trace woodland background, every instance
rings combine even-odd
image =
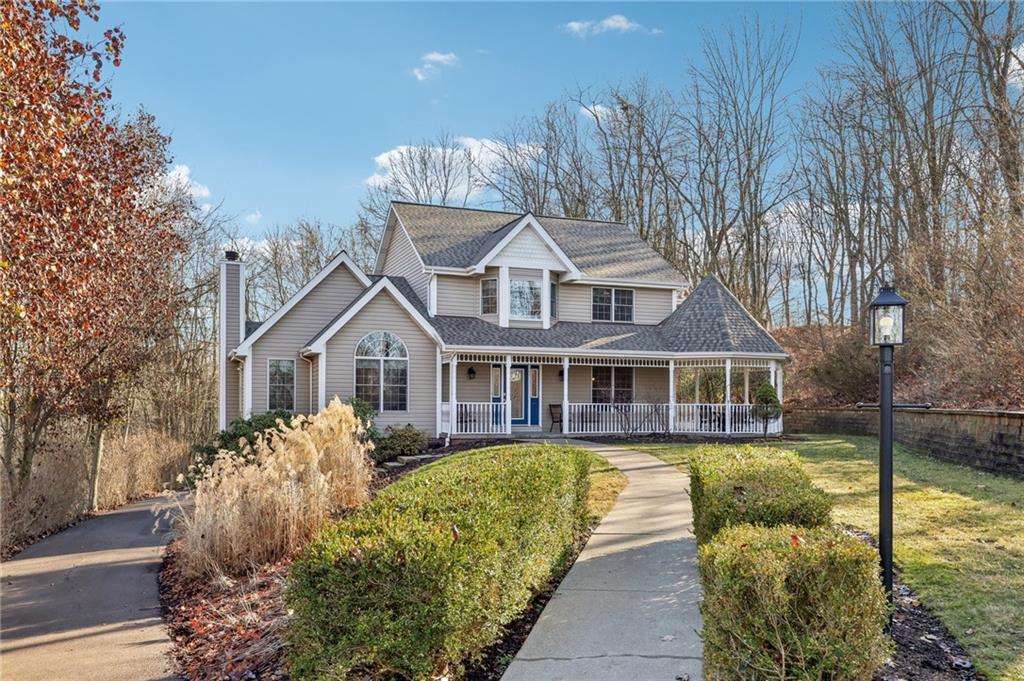
[[[394,199],[624,221],[693,281],[715,272],[792,353],[786,384],[788,404],[847,404],[874,396],[876,358],[866,343],[865,310],[881,281],[890,280],[909,301],[908,344],[897,352],[900,397],[950,406],[1020,408],[1024,400],[1024,67],[1024,24],[1018,4],[959,2],[849,4],[835,38],[845,58],[821,68],[816,82],[797,92],[782,88],[799,36],[791,27],[765,26],[752,19],[736,23],[724,39],[705,39],[701,57],[674,88],[655,87],[645,80],[580,88],[514,120],[481,142],[442,132],[391,152],[352,225],[325,224],[313,216],[275,227],[256,238],[240,236],[237,217],[198,207],[177,180],[159,123],[143,111],[128,118],[109,106],[123,37],[112,29],[98,45],[75,42],[78,22],[100,20],[97,4],[16,0],[0,34],[0,141],[0,331],[3,343],[0,430],[3,446],[4,545],[50,528],[92,507],[110,506],[152,491],[181,471],[190,444],[208,439],[216,425],[216,259],[224,247],[239,250],[248,267],[248,317],[264,319],[342,248],[370,266],[389,200]]]

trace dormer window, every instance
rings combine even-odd
[[[523,320],[541,320],[541,282],[530,279],[511,279],[509,283],[509,313],[511,318]]]
[[[592,321],[608,321],[632,323],[634,318],[634,293],[632,289],[626,289],[595,287],[592,291]]]

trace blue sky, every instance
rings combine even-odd
[[[537,4],[460,3],[446,4],[212,3],[107,2],[102,9],[100,26],[120,25],[127,36],[124,64],[113,72],[114,98],[126,113],[144,105],[173,137],[173,154],[203,203],[222,204],[224,213],[237,216],[240,231],[251,234],[304,217],[347,225],[355,218],[366,181],[378,168],[373,158],[399,145],[424,139],[444,129],[456,136],[486,138],[521,116],[531,114],[567,90],[626,81],[645,74],[653,83],[681,87],[689,64],[698,59],[702,30],[718,36],[747,16],[800,29],[800,41],[788,88],[795,92],[815,78],[816,69],[836,55],[834,27],[843,9],[840,4],[724,3],[678,4],[605,3]]]

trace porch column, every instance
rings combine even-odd
[[[562,362],[563,384],[562,419],[562,433],[566,434],[570,433],[568,424],[569,422],[569,358],[565,355]]]
[[[699,405],[700,401],[700,377],[701,369],[699,366],[694,369],[695,383],[695,390],[694,403]]]
[[[512,355],[506,355],[505,370],[505,430],[506,434],[511,434],[512,430],[511,419],[512,421],[511,398],[511,375]]]
[[[777,396],[780,406],[783,402],[783,375],[781,363],[778,363],[776,371],[776,386]],[[783,415],[781,411],[778,420],[778,432],[783,433]]]
[[[749,393],[749,367],[744,367],[744,404],[750,404]]]
[[[439,345],[436,349],[436,398],[435,402],[436,408],[436,430],[435,437],[439,437],[444,427],[442,420],[443,384],[443,369],[442,358]]]
[[[457,403],[456,399],[457,355],[453,354],[450,360],[449,365],[449,436],[456,434],[457,426]]]
[[[669,385],[669,400],[668,423],[668,429],[670,433],[675,432],[676,405],[675,392],[675,360],[670,360],[668,369]]]
[[[551,309],[550,305],[551,301],[550,292],[550,270],[546,268],[542,270],[541,297],[541,306],[542,328],[547,329],[551,327]]]
[[[731,359],[727,358],[725,361],[725,388],[724,392],[725,410],[725,431],[726,435],[731,435]]]

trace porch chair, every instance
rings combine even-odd
[[[562,404],[549,404],[549,411],[551,424],[549,428],[549,432],[553,432],[555,424],[559,425],[561,430],[563,414],[562,413]]]

